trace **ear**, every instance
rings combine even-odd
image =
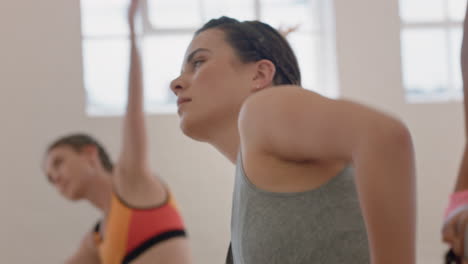
[[[274,77],[276,72],[276,68],[274,64],[269,60],[265,59],[261,59],[263,60],[257,61],[255,66],[256,68],[256,73],[253,80],[252,85],[253,83],[252,91],[255,92],[259,91],[272,85]]]
[[[93,163],[99,159],[98,156],[98,150],[97,146],[93,145],[88,145],[86,146],[85,146],[81,149],[81,153],[84,154],[87,159]]]

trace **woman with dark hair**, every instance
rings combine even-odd
[[[181,74],[171,84],[171,88],[178,98],[178,111],[182,131],[191,138],[211,144],[236,166],[231,228],[231,245],[227,262],[247,264],[280,263],[338,263],[415,264],[415,178],[413,149],[410,134],[402,123],[389,115],[350,101],[329,99],[301,87],[301,76],[295,55],[284,37],[269,25],[256,21],[240,22],[234,19],[223,17],[210,21],[197,31],[186,52]]]
[[[46,152],[45,169],[49,179],[65,198],[72,200],[88,200],[103,213],[103,218],[94,230],[86,234],[78,250],[66,263],[73,264],[111,264],[132,263],[139,264],[160,263],[183,264],[191,263],[191,259],[183,221],[168,188],[164,185],[159,177],[151,172],[148,158],[147,139],[144,119],[141,62],[138,48],[134,22],[139,0],[133,0],[129,9],[129,18],[131,45],[131,62],[129,78],[128,100],[123,129],[123,144],[118,161],[114,166],[100,144],[88,135],[80,134],[66,136],[53,143]]]

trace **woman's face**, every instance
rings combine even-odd
[[[62,196],[70,200],[78,200],[83,198],[87,184],[95,175],[90,175],[89,162],[84,153],[78,153],[68,146],[58,146],[49,151],[45,159],[44,170],[49,180]]]
[[[181,119],[180,124],[182,129],[185,134],[195,139],[205,141],[223,127],[235,124],[241,105],[251,92],[255,75],[255,63],[244,63],[240,61],[232,47],[226,42],[224,32],[218,29],[209,29],[194,37],[186,52],[180,76],[171,83],[171,88],[178,98],[178,113]]]

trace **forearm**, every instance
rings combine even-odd
[[[467,7],[466,11],[464,23],[463,28],[463,35],[461,47],[461,58],[460,58],[462,77],[463,84],[464,102],[464,106],[465,128],[465,138],[468,138],[468,18],[468,9]]]
[[[142,63],[138,45],[137,36],[132,32],[130,40],[131,44],[130,53],[130,65],[128,83],[128,94],[127,105],[124,122],[123,146],[121,156],[121,165],[127,167],[146,162],[147,150],[147,140],[144,110],[144,95],[143,84]]]
[[[382,133],[376,133],[372,136],[367,137],[365,142],[355,154],[353,159],[356,168],[357,182],[361,205],[366,222],[373,264],[389,264],[393,263],[406,264],[415,264],[415,232],[416,210],[415,178],[414,157],[412,145],[409,133],[397,131],[395,135]]]
[[[465,145],[464,154],[461,163],[455,188],[455,192],[456,191],[468,190],[468,146],[467,142],[468,136],[468,19],[466,19],[468,15],[468,9],[467,7],[464,23],[464,33],[462,42],[461,55],[461,67],[463,83],[464,103],[464,109],[465,131]]]
[[[128,89],[128,97],[126,114],[125,119],[126,124],[125,126],[127,138],[133,142],[133,145],[145,147],[146,134],[144,107],[144,95],[143,82],[142,63],[138,43],[136,36],[132,35],[131,39],[130,60],[129,78]],[[143,142],[135,142],[139,140]]]
[[[130,63],[128,83],[128,91],[127,112],[143,112],[143,83],[142,64],[138,36],[133,32],[131,32],[130,37]]]
[[[461,163],[455,188],[455,192],[468,190],[468,146],[465,146],[464,154]]]

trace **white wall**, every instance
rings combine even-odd
[[[93,133],[114,153],[119,149],[120,118],[88,118],[84,112],[84,93],[82,80],[79,1],[30,0],[26,1],[0,1],[0,158],[0,209],[1,213],[0,230],[0,263],[58,263],[74,249],[82,234],[93,225],[98,213],[86,203],[71,204],[61,199],[47,183],[40,169],[41,158],[46,144],[58,135],[79,130]],[[462,105],[458,103],[408,105],[404,103],[401,76],[397,0],[335,0],[337,19],[337,51],[339,75],[343,95],[391,112],[406,121],[413,134],[417,154],[419,205],[418,236],[418,263],[440,263],[444,247],[439,241],[441,215],[449,192],[453,185],[463,143]],[[182,208],[190,233],[197,263],[222,263],[229,237],[229,224],[233,168],[212,147],[186,139],[178,130],[178,118],[174,115],[148,117],[153,165],[170,184]]]

